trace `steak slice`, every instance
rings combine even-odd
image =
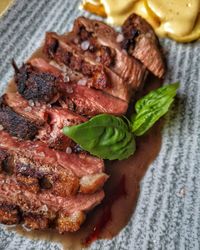
[[[44,59],[33,59],[28,63],[24,64],[19,70],[15,65],[15,80],[17,87],[18,91],[24,98],[28,100],[32,100],[47,103],[52,103],[56,101],[59,97],[59,89],[63,82],[62,76],[58,70],[52,66],[47,63]]]
[[[6,158],[2,160],[1,167],[3,173],[14,175],[23,188],[27,188],[33,192],[37,193],[44,189],[48,189],[55,194],[64,197],[73,194],[75,194],[79,191],[83,193],[93,193],[101,188],[108,177],[104,172],[103,174],[104,166],[103,161],[95,157],[84,154],[67,154],[64,152],[52,150],[45,144],[41,142],[21,141],[11,137],[8,133],[1,131],[0,134],[1,138],[0,145],[0,151],[3,151],[2,155],[7,154]],[[91,178],[88,183],[87,178]]]
[[[164,77],[165,71],[165,65],[159,42],[154,32],[153,28],[149,25],[147,21],[141,17],[133,13],[123,24],[122,29],[125,38],[122,43],[122,47],[131,55],[136,58],[140,61],[156,76],[160,78]]]
[[[71,85],[72,91],[71,90],[69,94],[66,89],[65,94],[64,106],[66,104],[68,108],[72,108],[73,111],[79,114],[83,115],[92,116],[103,113],[116,115],[120,116],[126,113],[128,107],[128,103],[118,98],[116,98],[101,91],[74,84],[75,85]]]
[[[44,48],[44,52],[50,59],[54,59],[57,63],[63,64],[70,68],[73,71],[78,72],[84,77],[87,79],[87,84],[89,87],[91,86],[98,89],[103,89],[109,85],[103,66],[101,65],[92,64],[86,61],[84,57],[69,45],[65,42],[64,36],[59,36],[55,33],[54,32],[50,32],[46,34],[46,36]],[[56,46],[54,45],[52,44],[56,44]],[[54,49],[51,48],[53,47]]]
[[[67,71],[69,79],[74,82],[78,82],[78,84],[85,85],[101,90],[116,97],[120,98],[128,102],[132,93],[131,86],[126,84],[126,83],[120,76],[115,73],[108,67],[104,65],[83,53],[80,48],[72,43],[68,43],[68,39],[66,35],[64,36],[60,36],[55,33],[51,32],[46,34],[45,44],[44,49],[44,53],[51,59],[55,60],[59,64],[63,64],[68,68],[64,70]],[[56,47],[51,44],[57,44],[56,49],[52,50],[52,46],[54,48]]]
[[[14,93],[10,93],[10,92],[5,94],[1,97],[4,103],[12,109],[13,111],[29,120],[40,126],[41,126],[44,124],[45,114],[47,107],[45,104],[40,104],[39,102],[35,102],[32,100],[27,100],[21,96],[18,92]]]
[[[8,224],[24,223],[26,227],[33,229],[44,229],[48,228],[52,226],[56,226],[57,230],[61,233],[70,231],[71,232],[78,230],[85,219],[85,214],[101,202],[104,197],[104,192],[100,191],[94,194],[86,194],[88,195],[79,194],[75,196],[66,197],[54,196],[51,192],[47,191],[36,194],[33,193],[28,190],[22,190],[20,184],[19,186],[14,176],[11,177],[0,174],[0,219],[1,223]]]
[[[87,115],[91,116],[92,115],[103,113],[113,114],[117,115],[121,115],[126,113],[128,107],[128,103],[118,98],[109,95],[99,90],[92,89],[85,86],[82,86],[78,84],[73,84],[69,82],[59,82],[57,88],[54,92],[54,99],[52,99],[52,103],[53,102],[57,101],[61,96],[69,100],[67,103],[70,109],[80,114]],[[59,72],[61,75],[61,71],[57,69],[53,66],[49,64],[42,59],[32,59],[29,64],[26,64],[22,67],[33,67],[29,65],[32,63],[39,73],[40,75],[43,69],[47,70],[49,66],[58,71],[54,76],[54,82],[56,85],[56,78]],[[47,100],[41,101],[42,100],[34,97],[30,99],[25,97],[27,99],[30,101],[34,101],[38,104],[38,100],[40,105],[43,105],[44,101],[47,102]],[[76,105],[76,109],[72,109],[72,105]],[[42,85],[48,84],[45,80]],[[41,69],[39,65],[45,65]],[[41,74],[49,74],[50,70],[46,73]],[[31,91],[31,87],[29,90]],[[20,75],[20,73],[17,74]]]
[[[37,134],[31,139],[40,140],[46,143],[49,147],[54,148],[58,150],[66,151],[66,147],[75,147],[76,145],[71,139],[67,137],[63,134],[62,129],[65,126],[70,126],[78,124],[87,120],[86,118],[75,113],[71,111],[66,108],[58,107],[51,107],[51,105],[42,104],[38,102],[34,103],[33,99],[28,101],[24,98],[18,93],[7,93],[2,96],[3,101],[16,113],[16,116],[21,116],[25,119],[33,124],[37,127]],[[19,130],[23,134],[27,135],[27,129],[30,135],[31,131],[29,132],[29,127],[25,130],[21,130],[22,124],[19,124]],[[17,124],[13,124],[15,125],[15,131],[18,127]],[[12,135],[12,131],[7,129],[8,133],[9,131]],[[29,139],[26,135],[23,139]],[[7,128],[5,125],[5,129]],[[1,112],[0,117],[1,119]]]
[[[106,66],[112,71],[118,75],[126,84],[130,84],[132,89],[135,90],[140,87],[143,83],[146,76],[146,69],[141,62],[134,58],[129,56],[126,51],[121,48],[120,42],[118,42],[118,38],[121,33],[118,33],[111,27],[102,22],[95,20],[91,20],[84,17],[80,17],[75,20],[74,25],[72,32],[68,33],[67,36],[68,43],[72,43],[77,49],[79,48],[85,57],[95,62],[98,61],[102,64]],[[83,44],[87,42],[90,44],[89,49],[85,50]]]

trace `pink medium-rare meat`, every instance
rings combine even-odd
[[[72,109],[79,114],[83,115],[92,116],[103,113],[116,115],[120,116],[126,113],[128,107],[128,103],[118,98],[116,98],[103,92],[99,90],[95,90],[91,88],[87,88],[87,87],[74,84],[74,85],[71,86],[72,90],[69,94],[66,89],[66,98],[64,103],[70,108],[70,107],[74,108]]]
[[[61,78],[61,74],[60,70],[55,67],[51,65],[45,60],[41,58],[35,58],[28,61],[28,63],[30,63],[32,67],[33,67],[39,70],[39,71],[49,73],[53,75],[58,78]]]
[[[89,211],[95,206],[101,202],[104,197],[104,192],[100,191],[94,194],[86,194],[88,195],[79,194],[75,196],[65,197],[65,198],[58,196],[53,195],[51,192],[47,191],[36,194],[33,193],[28,190],[22,190],[13,176],[5,176],[0,173],[0,222],[7,224],[13,224],[25,221],[24,222],[25,226],[26,226],[32,229],[45,229],[51,227],[51,225],[56,225],[57,230],[61,233],[68,231],[76,231],[79,229],[85,218],[85,214]]]
[[[160,78],[164,77],[165,71],[165,64],[163,55],[160,46],[159,42],[155,34],[153,29],[146,20],[135,14],[133,14],[127,18],[122,27],[122,30],[125,38],[122,43],[122,47],[131,55],[141,61],[152,73]]]
[[[64,151],[66,151],[67,147],[70,147],[69,150],[73,149],[75,145],[70,138],[66,137],[63,133],[62,130],[64,126],[71,126],[79,124],[88,120],[84,117],[79,115],[71,111],[66,108],[56,107],[53,108],[47,108],[45,112],[45,118],[46,122],[44,128],[40,129],[36,138],[46,143],[52,148]]]
[[[20,187],[17,183],[15,177],[11,176],[6,176],[0,175],[0,181],[1,185],[0,186],[1,198],[3,195],[8,196],[8,201],[12,202],[12,198],[18,193],[22,194],[21,195],[25,194],[25,195],[28,199],[27,199],[30,203],[33,202],[34,210],[38,209],[40,207],[44,204],[51,206],[53,211],[65,210],[69,213],[73,213],[79,210],[88,212],[91,208],[92,208],[90,202],[94,203],[98,202],[98,200],[103,198],[104,194],[101,190],[99,193],[87,195],[83,194],[79,194],[76,196],[71,196],[65,197],[55,196],[50,192],[49,191],[41,192],[38,196],[31,193],[32,192],[26,191],[20,192]],[[16,196],[15,200],[16,204],[22,206],[20,199],[17,203],[17,198]],[[12,191],[16,190],[16,193],[12,195]],[[33,194],[33,199],[30,199],[27,197],[31,197]],[[11,188],[9,190],[9,183],[11,184]],[[2,191],[5,190],[5,193]],[[73,201],[72,203],[69,201]],[[6,181],[3,180],[5,179]],[[88,202],[87,200],[88,197]]]
[[[0,134],[1,138],[0,145],[0,149],[7,153],[8,157],[3,162],[8,165],[7,169],[11,169],[14,175],[19,175],[19,181],[24,187],[27,183],[29,177],[34,178],[32,183],[36,191],[43,189],[43,184],[48,184],[48,187],[53,193],[64,196],[77,193],[80,189],[80,192],[87,193],[87,190],[92,193],[100,189],[108,177],[104,172],[103,174],[104,166],[103,161],[95,157],[85,154],[67,154],[64,152],[58,151],[51,149],[45,144],[41,142],[23,141],[13,138],[7,133],[1,130]],[[90,182],[85,181],[86,176],[91,178]]]

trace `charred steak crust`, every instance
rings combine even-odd
[[[15,81],[17,85],[18,91],[25,99],[30,100],[35,100],[45,102],[51,102],[54,98],[58,91],[56,86],[58,82],[61,79],[57,79],[56,76],[48,72],[41,72],[37,69],[32,66],[28,63],[29,64],[24,64],[15,75]]]
[[[0,223],[8,225],[11,225],[20,223],[21,218],[18,206],[4,202],[0,202]]]
[[[2,96],[0,99],[0,123],[6,131],[7,131],[13,136],[20,137],[18,138],[25,139],[34,139],[38,132],[39,127],[35,124],[24,117],[16,113],[13,109],[6,105]]]

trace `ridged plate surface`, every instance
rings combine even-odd
[[[166,39],[161,41],[164,49],[168,64],[168,74],[166,80],[167,83],[179,80],[181,84],[178,97],[172,109],[166,119],[166,123],[163,132],[163,141],[161,151],[158,157],[155,161],[149,168],[141,184],[141,192],[136,210],[129,223],[121,232],[117,237],[109,241],[101,241],[97,242],[91,246],[91,250],[134,250],[161,249],[168,250],[200,249],[200,69],[200,42],[183,45]],[[34,50],[40,45],[44,37],[45,31],[51,31],[64,32],[68,30],[76,17],[84,13],[78,10],[79,1],[75,0],[40,0],[16,0],[14,5],[0,21],[0,90],[2,94],[8,81],[13,76],[13,71],[10,62],[13,57],[20,64],[29,57]],[[0,228],[0,250],[55,250],[62,249],[60,245],[42,241],[34,241],[18,235],[7,230],[2,225]]]

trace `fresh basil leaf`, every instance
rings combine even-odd
[[[63,127],[63,133],[74,141],[78,144],[85,150],[94,155],[103,159],[115,160],[116,159],[121,160],[127,158],[135,152],[135,140],[133,134],[130,130],[128,125],[124,121],[122,118],[116,117],[112,115],[103,114],[95,116],[88,121],[84,123],[75,126],[67,127]]]
[[[144,134],[148,129],[152,127],[157,120],[165,114],[166,114],[176,95],[176,92],[179,86],[179,83],[176,83],[164,86],[152,91],[145,96],[140,99],[136,102],[135,109],[136,113],[133,115],[131,119],[132,123],[132,131],[136,136],[140,136]]]

